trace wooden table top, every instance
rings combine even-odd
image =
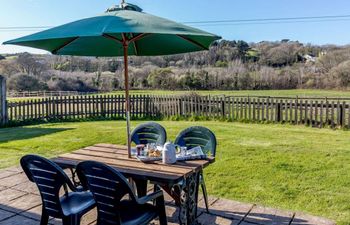
[[[169,165],[163,164],[162,162],[146,163],[141,162],[135,158],[128,158],[127,147],[122,145],[102,144],[96,144],[96,145],[87,147],[62,155],[52,160],[55,162],[64,167],[74,168],[79,162],[90,160],[101,162],[109,165],[115,168],[126,176],[168,184],[174,184],[185,178],[194,172],[197,172],[215,161],[214,157],[206,160],[195,160],[180,162],[175,163],[177,164]]]

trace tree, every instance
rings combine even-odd
[[[237,42],[236,48],[237,46],[237,48],[241,59],[245,59],[243,58],[245,57],[247,52],[250,48],[249,44],[244,41],[240,40],[238,41]]]
[[[157,69],[150,73],[147,79],[148,84],[153,88],[160,89],[175,89],[176,87],[176,80],[172,77],[173,75],[173,73],[171,69],[167,68],[163,69]]]
[[[45,62],[41,61],[40,61],[32,56],[31,54],[27,53],[23,53],[18,55],[16,62],[21,73],[27,74],[30,75],[39,76],[42,72],[46,70],[46,66]]]
[[[344,88],[350,87],[350,60],[348,60],[346,61],[341,63],[337,66],[333,68],[332,69],[330,73],[335,80],[336,80],[337,86],[337,87]]]
[[[47,90],[48,88],[46,84],[42,82],[36,77],[30,75],[22,74],[18,74],[9,78],[8,82],[8,86],[10,90],[19,91],[36,91]]]

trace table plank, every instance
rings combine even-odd
[[[117,153],[123,155],[128,155],[127,150],[127,149],[108,148],[104,147],[90,146],[88,147],[83,148],[83,149],[92,151],[96,152],[111,153]]]
[[[123,149],[127,150],[127,146],[123,145],[109,144],[101,143],[99,144],[95,144],[94,146],[98,147],[102,147],[116,149]]]

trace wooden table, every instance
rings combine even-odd
[[[129,159],[126,146],[107,144],[96,144],[96,145],[77,150],[71,153],[61,155],[53,160],[62,167],[74,169],[79,162],[89,160],[101,162],[109,165],[115,168],[126,176],[133,179],[136,183],[138,195],[141,196],[146,194],[147,186],[147,181],[157,184],[163,188],[168,194],[172,196],[180,208],[179,219],[181,224],[195,224],[196,220],[198,195],[198,186],[199,178],[205,167],[214,162],[214,158],[210,158],[206,160],[195,160],[183,162],[178,162],[172,165],[166,165],[158,162],[147,164],[141,162],[134,158]]]

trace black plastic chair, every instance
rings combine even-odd
[[[166,131],[163,126],[157,123],[153,122],[149,122],[140,125],[135,128],[132,132],[131,137],[131,141],[138,145],[139,144],[143,144],[145,145],[151,143],[155,143],[160,145],[164,145],[167,139],[167,136]]]
[[[47,225],[50,217],[58,218],[62,219],[63,225],[79,225],[82,216],[95,207],[95,201],[91,192],[79,190],[73,185],[69,178],[59,166],[53,162],[45,158],[34,155],[25,155],[20,162],[22,167],[29,180],[37,184],[42,200],[42,215],[40,225]],[[65,193],[61,196],[59,191],[63,188]],[[69,187],[72,192],[67,191]]]
[[[194,126],[186,129],[181,132],[180,133],[177,137],[175,141],[175,144],[186,147],[188,148],[186,149],[190,149],[194,147],[200,146],[204,152],[206,154],[210,156],[215,157],[216,153],[216,147],[217,143],[216,138],[213,132],[208,129],[209,128],[198,126]],[[201,173],[199,177],[199,183],[201,186],[203,192],[203,196],[205,201],[206,211],[209,212],[208,199],[208,197],[205,183],[203,174]]]
[[[137,198],[128,182],[124,176],[116,170],[102,163],[91,161],[84,161],[86,162],[79,163],[76,170],[79,178],[83,186],[87,186],[93,194],[97,204],[97,225],[141,225],[150,223],[154,219],[158,217],[161,225],[166,225],[167,222],[163,192],[159,191],[145,196],[141,198]],[[156,205],[149,204],[148,201],[155,201]]]

